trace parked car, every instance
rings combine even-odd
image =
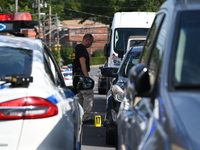
[[[70,69],[64,69],[66,70],[62,71],[63,78],[66,86],[69,87],[69,88],[73,86],[72,72],[72,70]]]
[[[107,60],[102,67],[101,65],[99,68],[100,70],[98,76],[98,94],[106,94],[107,93],[106,90],[106,86],[107,82],[106,81],[106,77],[101,74],[101,69],[107,67]]]
[[[200,141],[196,139],[200,136],[199,128],[200,120],[199,116],[200,110],[200,104],[199,100],[200,94],[199,89],[200,91],[200,41],[200,1],[196,0],[167,0],[160,8],[153,23],[145,44],[139,61],[140,63],[132,68],[130,72],[125,93],[125,100],[121,103],[117,121],[118,125],[118,149],[122,150],[126,149],[149,150],[196,150],[200,149]]]
[[[85,89],[85,90],[93,88],[94,81],[88,77],[76,77],[74,81],[75,89],[69,89],[66,87],[59,67],[51,52],[45,44],[39,39],[33,39],[24,37],[6,36],[0,35],[0,93],[1,97],[0,102],[0,149],[25,150],[65,150],[63,149],[74,150],[81,149],[82,122],[83,110],[75,98],[78,89]],[[83,79],[88,79],[84,81],[84,86],[77,86],[77,82]],[[6,27],[3,21],[0,25]],[[9,27],[15,26],[11,22]]]
[[[65,71],[68,67],[65,65],[61,67],[61,71]]]
[[[146,36],[129,36],[128,40],[127,41],[127,46],[126,51],[128,51],[131,47],[138,46],[143,46],[146,40]]]
[[[69,70],[70,68],[72,71],[73,67],[72,64],[68,64],[67,66]]]
[[[110,68],[104,68],[102,69],[102,73],[106,76],[111,77],[115,77],[111,83],[110,87],[111,87],[107,94],[106,99],[106,112],[105,116],[106,116],[104,121],[107,122],[106,129],[106,143],[110,145],[113,144],[115,144],[115,142],[117,135],[117,120],[116,120],[120,104],[123,99],[124,89],[125,86],[127,81],[129,72],[132,66],[133,66],[138,63],[138,62],[143,46],[137,46],[129,49],[129,51],[127,52],[123,61],[119,68],[117,73],[109,72],[114,69]]]

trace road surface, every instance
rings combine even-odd
[[[105,130],[106,128],[102,126],[100,127],[96,127],[93,125],[83,125],[83,131],[82,146],[82,150],[115,150],[115,148],[112,144],[112,146],[106,144],[105,141]],[[100,95],[99,96],[97,87],[99,66],[91,67],[90,76],[95,80],[94,95],[94,104],[92,113],[92,117],[94,117],[95,115],[99,115],[102,117],[102,121],[105,113],[106,95]]]

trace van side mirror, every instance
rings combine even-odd
[[[104,56],[109,57],[110,55],[110,43],[106,43],[104,46]]]
[[[149,74],[148,70],[146,66],[142,64],[137,64],[131,68],[129,75],[129,83],[130,81],[131,85],[134,85],[134,88],[138,96],[145,96],[150,90],[150,85]]]

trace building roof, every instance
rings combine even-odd
[[[78,20],[67,20],[61,21],[62,27],[65,28],[77,28],[92,27],[101,27],[99,26],[103,27],[101,26],[107,27],[107,25],[102,23],[97,22],[89,20],[84,21],[86,22],[80,23],[81,19]]]

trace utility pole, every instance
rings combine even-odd
[[[18,0],[15,0],[15,13],[18,12]]]
[[[56,22],[57,34],[57,44],[61,43],[59,41],[59,25],[57,13],[56,14]]]
[[[49,37],[49,47],[51,51],[51,37],[52,39],[51,34],[51,23],[52,25],[51,17],[52,13],[51,15],[51,4],[49,7],[49,32],[50,30]]]
[[[40,39],[40,22],[41,24],[40,19],[40,0],[36,1],[38,2],[38,27],[39,35],[38,35]]]

